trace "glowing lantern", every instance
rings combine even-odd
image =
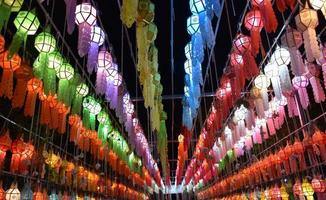
[[[184,64],[184,68],[186,73],[190,75],[192,74],[192,61],[188,59],[187,59]]]
[[[21,63],[21,59],[19,55],[15,54],[14,55],[14,56],[9,59],[8,56],[9,51],[5,51],[5,52],[0,54],[0,66],[2,67],[3,71],[1,79],[0,90],[0,96],[4,96],[10,99],[13,97],[13,73],[20,67]]]
[[[261,40],[260,36],[260,32],[263,27],[263,23],[262,16],[259,10],[257,9],[253,9],[247,13],[244,20],[245,22],[245,27],[250,31],[252,48],[253,54],[255,55],[259,52],[259,48]]]
[[[97,115],[97,119],[99,123],[98,130],[98,137],[104,142],[106,141],[108,133],[112,131],[112,128],[110,122],[109,115],[103,110]]]
[[[270,85],[270,81],[268,77],[266,75],[262,74],[258,76],[257,76],[254,81],[254,84],[256,88],[260,89],[260,93],[262,98],[263,98],[263,103],[265,111],[267,111],[269,106],[268,105],[268,96],[267,89]]]
[[[92,129],[90,130],[95,130],[95,118],[97,114],[101,111],[101,105],[91,96],[87,96],[83,101],[83,125],[87,128]]]
[[[109,66],[111,67],[106,68],[106,72],[109,80],[112,82],[113,82],[116,77],[118,73],[118,69],[117,64],[113,63],[111,63],[113,64]]]
[[[105,50],[101,50],[98,54],[98,65],[97,69],[96,86],[96,92],[99,94],[104,94],[106,90],[107,80],[107,76],[109,76],[113,74],[115,72],[112,65],[113,65],[112,60],[111,54],[107,51]]]
[[[302,196],[304,195],[302,190],[302,186],[300,180],[297,179],[294,185],[293,186],[293,192],[295,195]]]
[[[234,115],[234,119],[237,124],[237,131],[238,129],[237,133],[241,135],[238,135],[238,138],[245,135],[245,121],[244,121],[246,117],[248,112],[247,108],[246,108],[242,105],[235,111]]]
[[[9,57],[11,57],[16,53],[17,53],[20,47],[24,40],[26,40],[27,35],[34,35],[38,29],[40,23],[33,11],[20,11],[16,17],[14,21],[14,24],[17,29],[17,31],[14,36],[9,48]]]
[[[266,76],[270,78],[272,85],[273,89],[276,99],[280,99],[282,98],[281,83],[279,75],[279,71],[277,67],[273,63],[269,63],[265,66],[264,70],[264,74],[265,72]]]
[[[31,187],[29,183],[25,183],[25,184],[21,193],[21,200],[29,200],[33,199],[33,193],[31,189]],[[1,197],[0,199],[2,200]]]
[[[189,60],[192,58],[192,45],[190,41],[189,44],[188,42],[184,49],[186,58]]]
[[[98,52],[99,46],[101,46],[104,42],[105,38],[105,34],[103,30],[99,27],[98,26],[94,26],[92,27],[91,36],[91,41],[90,48],[88,52],[87,69],[89,73],[92,73],[97,64]]]
[[[122,76],[120,74],[116,74],[113,80],[113,85],[117,87],[121,85],[122,83]]]
[[[311,183],[313,189],[316,194],[317,192],[317,195],[318,199],[322,199],[324,194],[323,193],[325,192],[326,186],[325,181],[319,177],[314,177],[314,178]]]
[[[5,40],[3,36],[1,34],[0,37],[0,53],[2,53],[5,49]]]
[[[73,100],[72,107],[72,113],[80,115],[81,111],[81,107],[83,98],[84,97],[89,93],[89,89],[87,85],[84,83],[82,83],[77,86],[75,96]]]
[[[20,198],[20,192],[17,187],[17,183],[12,183],[10,187],[6,192],[6,198],[4,199],[9,200],[19,200]]]
[[[6,192],[4,190],[2,186],[2,181],[0,181],[0,200],[5,200]]]
[[[56,41],[54,37],[50,33],[46,32],[42,32],[36,36],[34,45],[35,47],[38,51],[40,53],[38,57],[41,64],[38,67],[40,71],[44,71],[43,76],[37,76],[37,78],[43,79],[44,88],[44,92],[46,95],[51,94],[49,93],[54,94],[56,91],[56,70],[57,69],[53,68],[53,65],[49,66],[46,65],[49,64],[48,58],[48,54],[53,52],[55,50],[56,46]],[[53,62],[52,59],[51,62]]]
[[[304,178],[302,185],[302,190],[304,195],[306,196],[307,200],[312,200],[315,198],[313,197],[314,191],[311,184],[305,179]]]
[[[268,33],[277,31],[276,30],[278,25],[277,19],[274,12],[271,1],[269,0],[251,0],[251,2],[254,7],[258,7],[262,15],[265,28],[265,29]]]
[[[289,198],[289,194],[287,192],[286,187],[282,184],[282,185],[280,189],[280,195],[282,199],[283,200],[288,200]]]
[[[59,197],[57,193],[53,190],[52,190],[51,194],[49,196],[49,200],[59,200]]]
[[[48,68],[54,69],[56,72],[60,68],[64,61],[62,55],[57,51],[53,51],[53,52],[48,54]]]
[[[94,26],[96,22],[96,16],[97,12],[95,8],[89,3],[83,3],[76,6],[76,8],[75,15],[76,13],[75,19],[75,23],[78,25],[79,29],[78,48],[78,52],[81,57],[85,56],[88,52],[90,47],[91,39],[92,26]]]
[[[318,24],[318,19],[317,12],[314,10],[309,8],[307,3],[304,8],[301,9],[299,13],[295,18],[296,24],[299,30],[303,33],[304,45],[306,51],[306,55],[308,62],[313,62],[314,60],[319,58],[321,54],[318,44],[316,33],[315,29]]]
[[[74,68],[68,63],[66,62],[61,65],[56,74],[59,79],[60,79],[59,81],[57,95],[58,93],[58,100],[62,102],[67,106],[70,106],[69,98],[70,94],[68,93],[70,92],[69,87],[70,81],[74,76]]]
[[[190,5],[190,9],[193,14],[198,14],[202,12],[206,11],[206,5],[205,0],[190,0],[189,5]]]
[[[17,12],[21,9],[22,3],[23,5],[24,0],[2,0],[0,3],[0,31],[1,31],[3,27],[7,22],[10,16],[11,12]]]
[[[155,3],[154,5],[151,1],[145,0],[140,0],[138,4],[138,17],[141,18],[137,20],[141,22],[143,21],[148,22],[153,22],[155,13]]]
[[[308,94],[306,88],[309,84],[309,80],[304,76],[295,76],[292,80],[293,85],[294,87],[298,92],[300,101],[303,108],[306,109],[308,107],[309,103],[309,99]]]
[[[27,84],[27,97],[25,102],[24,115],[26,116],[30,116],[30,117],[34,116],[35,106],[37,95],[42,91],[43,85],[42,81],[38,79],[34,78],[33,78],[29,80]]]
[[[256,62],[253,56],[251,51],[252,51],[251,41],[250,37],[246,36],[241,33],[237,35],[236,38],[233,43],[233,46],[236,52],[237,53],[241,55],[242,55],[243,59],[245,76],[248,80],[249,79],[259,74],[259,70],[257,66]]]
[[[191,35],[193,35],[200,31],[199,28],[199,16],[197,15],[194,15],[190,16],[187,20],[187,32]]]

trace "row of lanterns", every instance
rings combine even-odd
[[[187,32],[191,37],[191,41],[184,47],[185,55],[187,59],[184,63],[184,69],[186,74],[184,80],[185,84],[184,88],[183,107],[183,125],[190,130],[192,129],[193,121],[197,114],[197,110],[199,106],[199,99],[201,91],[200,87],[203,83],[202,76],[202,70],[201,64],[204,59],[204,47],[211,49],[215,46],[215,37],[212,26],[211,21],[214,16],[219,17],[222,10],[219,0],[215,1],[209,0],[189,0],[189,7],[192,14],[187,20]]]
[[[66,132],[66,119],[67,115],[70,111],[77,118],[81,113],[81,104],[83,104],[83,126],[79,126],[95,132],[96,119],[96,115],[98,115],[99,127],[99,135],[101,140],[105,141],[111,126],[111,123],[106,112],[102,109],[100,104],[91,95],[83,99],[88,93],[88,87],[81,80],[79,75],[75,73],[73,68],[60,54],[56,49],[56,42],[54,37],[46,30],[38,35],[35,39],[35,47],[40,53],[33,65],[33,71],[36,78],[32,78],[32,70],[25,64],[21,65],[21,59],[15,52],[19,50],[19,45],[13,49],[11,44],[9,50],[1,53],[1,66],[4,70],[1,87],[1,94],[9,99],[13,98],[12,105],[16,108],[20,108],[24,105],[25,95],[27,90],[27,95],[24,112],[26,116],[33,116],[37,97],[42,101],[41,118],[41,124],[45,124],[61,133]],[[40,23],[35,15],[32,11],[20,11],[17,16],[14,22],[18,30],[16,34],[21,35],[18,31],[28,32],[34,35],[37,30]],[[17,76],[17,82],[14,95],[12,94],[13,80],[13,71]],[[121,82],[121,78],[116,81],[113,78],[113,85],[118,86]],[[4,50],[5,40],[1,36],[1,49]],[[97,59],[107,62],[106,58],[101,57],[101,51]],[[59,79],[58,90],[56,87],[56,75]],[[16,45],[20,42],[15,42],[16,35],[11,43]],[[96,131],[95,138],[93,133],[92,140],[97,138]],[[102,130],[106,130],[104,134]]]
[[[289,117],[298,115],[298,109],[293,96],[293,87],[298,90],[300,101],[304,108],[308,108],[309,100],[304,88],[311,82],[316,103],[324,101],[325,96],[318,77],[318,67],[312,62],[304,64],[298,50],[302,43],[302,39],[301,33],[292,28],[288,27],[282,38],[282,43],[287,49],[278,47],[271,57],[271,61],[267,64],[264,70],[266,75],[260,74],[256,69],[249,71],[251,68],[247,65],[256,66],[254,60],[250,56],[254,54],[246,52],[246,49],[253,49],[254,42],[249,42],[255,38],[251,38],[239,33],[234,42],[234,50],[230,56],[230,64],[231,66],[221,78],[221,86],[217,91],[216,95],[218,100],[213,105],[197,144],[195,152],[195,158],[190,164],[186,172],[186,183],[190,182],[190,176],[191,172],[196,171],[197,165],[195,160],[203,161],[204,155],[202,149],[205,147],[210,149],[214,144],[208,141],[214,140],[214,135],[221,126],[222,119],[227,117],[230,109],[235,101],[240,97],[240,91],[245,85],[245,78],[249,79],[256,76],[255,81],[255,86],[251,92],[255,100],[254,104],[258,118],[270,116],[268,109],[278,109],[276,104],[283,106],[287,104]],[[248,12],[245,18],[245,25],[248,30],[254,21],[256,26],[261,26],[260,19],[264,22],[263,18],[255,9]],[[300,12],[296,18],[296,22],[298,27],[309,23],[309,17],[314,17],[307,13],[316,12],[306,6]],[[275,103],[268,102],[268,95],[267,90],[272,82],[273,90],[275,97]],[[319,49],[317,42],[317,47],[314,51],[318,51],[319,55],[315,58],[318,64],[323,65],[325,58]],[[287,66],[290,62],[291,59],[292,72],[295,76],[292,82]],[[243,145],[239,146],[235,145],[235,153],[238,155],[237,149],[244,149]],[[270,2],[259,7],[260,12],[263,12],[262,7],[267,6]],[[271,27],[278,25],[271,20]],[[239,127],[243,127],[241,120],[235,120],[241,122]],[[226,155],[228,149],[225,149],[223,155]],[[307,43],[304,48],[309,48]],[[251,31],[252,35],[258,35]],[[273,18],[273,13],[269,16]],[[261,124],[256,121],[256,125]],[[247,129],[251,130],[250,125]],[[271,10],[268,8],[263,8],[267,10]],[[276,28],[270,28],[271,31]]]
[[[145,108],[150,108],[149,110],[151,121],[151,131],[156,131],[158,134],[157,141],[157,147],[162,167],[162,171],[168,185],[170,185],[170,171],[167,159],[167,137],[166,122],[167,116],[164,110],[162,102],[162,95],[163,87],[161,83],[161,77],[158,71],[158,51],[155,42],[158,30],[154,22],[155,10],[155,5],[149,0],[132,1],[126,0],[122,1],[121,17],[122,23],[129,28],[135,23],[136,29],[137,51],[137,70],[139,73],[139,79],[144,99],[144,104]]]

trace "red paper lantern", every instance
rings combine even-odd
[[[42,81],[36,78],[33,78],[29,80],[27,84],[27,91],[28,91],[26,100],[25,104],[24,113],[25,116],[29,116],[31,117],[34,115],[35,107],[36,100],[38,93],[42,91],[42,85],[43,85]]]
[[[0,54],[0,66],[2,67],[3,71],[2,78],[1,76],[0,91],[0,96],[4,96],[10,99],[13,97],[13,72],[19,68],[21,64],[21,59],[19,55],[15,54],[13,56],[11,59],[8,59],[8,51],[6,51]]]
[[[254,55],[258,54],[259,50],[260,42],[261,44],[260,32],[263,27],[263,22],[261,12],[257,9],[254,8],[246,14],[244,22],[245,22],[245,27],[250,31],[251,35],[251,42],[253,55]]]
[[[324,180],[319,177],[314,177],[314,178],[311,183],[312,187],[316,193],[321,193],[325,192],[326,186],[326,184]]]
[[[304,195],[302,190],[302,186],[300,181],[298,178],[295,183],[295,185],[294,183],[292,190],[293,188],[293,192],[295,195],[302,196]]]
[[[12,142],[11,150],[12,152],[11,164],[10,167],[10,171],[13,173],[17,173],[19,171],[19,167],[21,163],[21,159],[22,153],[23,152],[25,148],[25,144],[22,139],[23,138],[19,138]]]
[[[244,67],[245,77],[248,79],[252,78],[258,75],[259,74],[259,70],[257,66],[256,62],[252,54],[251,39],[251,38],[247,36],[240,33],[240,34],[237,35],[236,38],[233,43],[233,46],[236,52],[237,53],[241,54],[243,58]]]
[[[251,0],[251,2],[254,7],[258,7],[262,14],[262,16],[265,28],[268,33],[277,31],[276,30],[278,25],[277,19],[274,12],[272,5],[270,0]]]

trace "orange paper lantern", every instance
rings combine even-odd
[[[38,93],[41,92],[42,88],[42,81],[36,78],[33,78],[29,80],[27,84],[27,91],[28,91],[26,100],[25,104],[24,113],[25,116],[30,116],[30,117],[34,116],[34,115],[36,100]]]
[[[15,76],[17,81],[16,84],[12,101],[12,107],[15,108],[22,108],[24,104],[27,88],[27,81],[31,79],[33,75],[32,68],[26,63],[22,63],[21,65],[14,73]]]

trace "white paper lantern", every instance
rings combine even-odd
[[[75,20],[76,24],[78,25],[85,22],[89,25],[91,26],[95,25],[96,19],[96,14],[97,12],[95,8],[89,3],[83,3],[76,6],[76,8],[75,15],[76,13]]]
[[[193,14],[198,14],[205,11],[206,9],[206,4],[205,0],[190,0],[189,5],[190,5],[190,9]]]
[[[185,73],[190,74],[188,75],[192,75],[192,60],[187,59],[184,64]]]
[[[261,89],[266,89],[270,86],[270,82],[269,78],[265,75],[264,74],[260,74],[260,75],[256,77],[254,81],[255,87],[258,87],[256,88],[263,90]]]
[[[186,58],[189,59],[193,58],[192,57],[192,45],[190,41],[189,44],[188,42],[184,49]]]
[[[91,41],[98,44],[98,46],[100,46],[104,43],[105,39],[105,34],[103,30],[99,27],[97,26],[93,26],[91,34]]]
[[[271,57],[271,62],[275,63],[278,66],[284,65],[288,65],[289,64],[291,60],[290,56],[290,52],[287,49],[279,47],[280,46],[277,46],[275,51],[273,53]]]
[[[193,35],[200,31],[199,28],[199,16],[197,15],[194,15],[190,16],[187,20],[187,32],[191,35]]]

